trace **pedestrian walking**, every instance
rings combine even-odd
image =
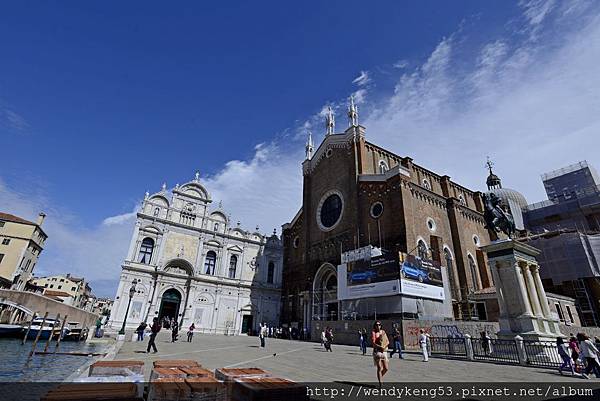
[[[574,361],[575,365],[575,370],[576,372],[580,372],[580,368],[578,365],[579,356],[580,352],[579,345],[577,339],[572,332],[569,335],[569,344],[568,346],[570,350],[571,354],[571,359]]]
[[[324,328],[321,334],[321,343],[324,347],[326,350],[327,348],[325,344],[326,342],[325,330]]]
[[[162,327],[157,316],[153,319],[153,323],[151,327],[151,333],[149,338],[149,342],[147,348],[147,353],[149,353],[152,346],[154,353],[158,352],[157,348],[155,344],[155,339],[158,333],[161,329]]]
[[[560,375],[564,373],[561,371],[567,367],[569,367],[571,371],[572,375],[575,375],[574,364],[570,354],[568,345],[564,343],[562,337],[557,337],[556,342],[557,348],[559,355],[563,361],[563,362],[558,369]]]
[[[173,321],[171,325],[172,327],[172,342],[173,342],[177,341],[179,328],[177,321]]]
[[[141,322],[140,324],[135,331],[137,335],[137,341],[143,341],[145,330],[147,326],[148,325],[144,322]]]
[[[328,327],[325,331],[325,347],[327,351],[332,352],[332,351],[333,331],[331,327]]]
[[[381,389],[383,378],[389,369],[389,360],[387,351],[389,344],[389,340],[386,333],[383,329],[380,322],[376,321],[374,323],[371,335],[371,341],[373,345],[373,358],[374,364],[377,370],[377,378]]]
[[[586,375],[593,371],[597,378],[600,378],[600,369],[599,354],[600,352],[586,334],[582,333],[578,333],[577,338],[579,341],[580,348],[582,357],[585,358],[586,367],[584,372]]]
[[[360,348],[362,352],[362,355],[366,355],[367,341],[367,336],[366,329],[363,328],[358,331],[359,335],[360,344]]]
[[[265,337],[267,332],[266,329],[266,324],[262,323],[259,327],[259,332],[260,346],[261,348],[265,348]]]
[[[95,337],[98,338],[102,337],[101,329],[102,323],[102,321],[100,317],[96,320],[96,324]]]
[[[394,324],[393,327],[392,333],[393,349],[390,353],[390,358],[393,357],[394,353],[398,352],[400,360],[401,359],[403,359],[402,349],[401,342],[401,335],[399,330],[397,324]]]
[[[428,362],[429,358],[428,349],[428,339],[423,329],[420,330],[419,341],[419,345],[422,351],[423,358],[422,362]]]
[[[192,342],[192,340],[195,328],[195,324],[193,323],[189,326],[187,336],[187,342]]]

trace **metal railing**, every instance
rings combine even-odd
[[[527,364],[534,366],[558,368],[563,362],[562,358],[560,355],[556,344],[552,342],[545,342],[528,340],[524,340],[523,342]]]
[[[430,337],[430,347],[431,354],[434,354],[446,356],[467,357],[466,339],[462,337],[461,338],[445,337]]]
[[[473,349],[473,357],[477,360],[487,360],[496,362],[511,363],[519,364],[520,363],[517,343],[513,340],[489,339],[486,340],[482,339],[473,339],[471,342]]]

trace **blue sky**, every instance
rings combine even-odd
[[[158,191],[163,180],[171,187],[192,178],[197,168],[216,199],[249,229],[258,224],[266,233],[292,218],[300,204],[302,147],[308,128],[320,139],[324,130],[321,110],[331,104],[337,113],[338,131],[346,127],[344,108],[350,93],[358,98],[361,123],[366,126],[368,138],[472,188],[483,190],[485,155],[492,155],[505,185],[521,190],[531,203],[544,197],[538,174],[585,158],[600,169],[597,153],[598,133],[600,38],[598,3],[583,0],[568,2],[533,0],[516,2],[445,1],[317,2],[221,2],[217,3],[111,2],[15,2],[0,7],[0,141],[3,151],[0,160],[0,209],[32,219],[42,209],[48,213],[47,228],[50,239],[37,267],[37,274],[68,271],[89,277],[97,294],[113,296],[133,225],[133,213],[145,190]]]

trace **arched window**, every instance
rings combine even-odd
[[[150,264],[151,262],[152,255],[154,246],[154,240],[150,238],[146,237],[148,238],[144,238],[141,244],[139,255],[139,263],[146,264]]]
[[[422,182],[422,186],[427,189],[430,190],[431,190],[431,185],[428,179],[423,179]]]
[[[379,163],[379,173],[381,174],[385,174],[389,169],[389,168],[387,164],[384,160],[380,160]]]
[[[219,224],[217,223],[215,223],[213,227],[213,229],[215,232],[219,230]]]
[[[454,286],[455,286],[454,278],[453,263],[453,258],[451,253],[449,249],[448,248],[444,248],[444,257],[447,269],[448,275],[448,279],[451,292],[453,298],[455,298]]]
[[[477,270],[477,266],[473,257],[469,253],[468,258],[468,262],[472,280],[473,290],[477,290],[478,289]]]
[[[273,284],[274,280],[274,272],[275,266],[274,262],[270,261],[268,264],[267,279],[267,283],[272,284]]]
[[[213,251],[208,251],[205,258],[205,274],[211,275],[215,274],[214,273],[216,262],[216,253]]]
[[[417,246],[417,252],[418,256],[422,259],[426,259],[428,254],[427,246],[423,240],[419,240]]]
[[[159,215],[160,211],[160,207],[159,209],[158,207],[154,209],[154,213],[153,214],[155,217]]]
[[[236,277],[236,271],[238,258],[236,255],[232,255],[230,259],[230,263],[229,268],[228,277],[232,279]]]

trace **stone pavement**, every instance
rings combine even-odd
[[[184,333],[176,343],[170,343],[170,332],[160,332],[156,342],[159,353],[146,354],[147,339],[142,342],[125,342],[114,359],[125,359],[142,360],[146,362],[145,371],[148,380],[153,361],[159,359],[195,359],[204,367],[211,369],[222,367],[258,367],[266,370],[277,376],[286,378],[299,382],[376,382],[376,374],[369,348],[367,355],[363,356],[358,347],[333,345],[333,353],[327,353],[319,343],[303,342],[266,338],[266,349],[260,349],[258,337],[195,334],[193,343],[186,343]],[[584,381],[583,379],[559,375],[556,370],[478,362],[433,358],[427,363],[422,362],[419,353],[407,353],[404,360],[400,360],[396,354],[390,361],[390,370],[385,377],[386,382],[529,382]],[[593,378],[589,381],[598,381]]]

